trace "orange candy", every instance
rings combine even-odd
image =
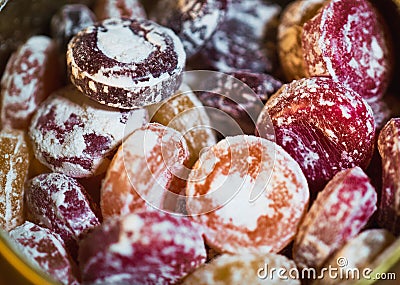
[[[205,227],[205,237],[209,246],[221,252],[227,252],[236,253],[246,248],[252,248],[262,252],[278,252],[288,245],[295,235],[299,224],[307,208],[309,199],[309,191],[305,177],[297,163],[281,147],[270,141],[252,136],[239,135],[234,137],[228,137],[202,154],[194,166],[189,176],[186,190],[187,200],[187,210],[193,219]]]
[[[210,127],[211,125],[210,120],[203,105],[192,91],[186,84],[182,84],[180,88],[175,95],[163,103],[149,106],[149,112],[154,114],[151,119],[151,120],[172,128],[180,132],[185,138],[189,148],[191,156],[190,159],[190,165],[193,165],[198,158],[201,150],[216,144],[216,140],[214,132]]]
[[[0,131],[0,228],[8,231],[23,223],[23,207],[24,185],[27,175],[29,163],[29,151],[22,131],[6,130]]]
[[[187,172],[185,165],[189,157],[189,153],[185,141],[177,131],[159,124],[151,123],[135,131],[126,139],[118,150],[109,167],[101,190],[101,207],[103,218],[106,219],[112,216],[127,214],[145,208],[151,208],[151,206],[161,209],[169,208],[171,210],[175,210],[175,201],[169,201],[167,194],[172,192],[179,193],[184,187],[184,180],[178,177],[184,177]],[[174,203],[171,206],[166,204],[170,202]]]

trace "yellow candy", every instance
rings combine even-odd
[[[23,188],[27,176],[29,164],[29,150],[24,135],[22,131],[9,130],[5,131],[4,130],[0,132],[0,228],[8,231],[23,223]]]

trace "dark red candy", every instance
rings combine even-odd
[[[271,120],[275,130],[276,142],[280,145],[299,163],[307,178],[311,189],[315,192],[321,190],[327,182],[340,170],[355,166],[367,167],[371,159],[374,147],[375,125],[371,109],[361,97],[353,91],[335,82],[331,78],[316,77],[294,81],[282,87],[266,104],[257,122],[257,128],[260,135],[264,137],[265,128],[268,128]]]
[[[275,48],[273,45],[267,47],[265,35],[274,35],[277,27],[277,18],[281,8],[278,5],[259,0],[247,1],[249,0],[237,0],[230,3],[225,19],[218,29],[204,47],[200,51],[198,57],[188,64],[194,67],[201,66],[224,72],[231,72],[237,69],[248,69],[257,72],[272,71],[275,54]]]
[[[302,44],[304,57],[310,76],[329,76],[346,87],[351,88],[366,99],[377,99],[383,95],[390,81],[393,69],[393,52],[386,28],[381,17],[375,8],[366,0],[332,0],[319,11],[317,15],[303,25]]]
[[[399,169],[400,161],[400,118],[392,118],[380,132],[378,140],[378,149],[382,159],[382,178],[383,176],[381,199],[379,209],[379,223],[384,227],[388,229],[392,232],[397,235],[400,233],[400,167]]]
[[[79,254],[79,261],[83,282],[90,284],[94,283],[109,284],[174,284],[206,261],[206,252],[200,228],[186,218],[166,214],[156,210],[150,210],[107,220],[103,225],[92,232],[81,244]]]
[[[59,173],[49,173],[47,174],[42,174],[30,180],[27,185],[25,194],[28,217],[32,221],[44,226],[57,233],[62,237],[65,242],[68,249],[74,257],[77,252],[77,245],[80,239],[94,227],[99,225],[99,220],[96,214],[97,210],[89,199],[85,190],[75,179]]]
[[[210,79],[205,79],[200,82],[198,90],[203,90],[195,93],[203,104],[208,107],[207,110],[214,128],[220,133],[224,135],[245,134],[254,134],[256,120],[269,96],[276,92],[283,85],[280,81],[269,75],[264,73],[256,73],[246,70],[238,70],[228,75],[221,73],[210,73]]]
[[[194,55],[205,43],[217,29],[224,18],[227,7],[227,0],[186,0],[182,1],[170,0],[164,0],[158,2],[154,16],[155,20],[162,25],[171,28],[181,39],[188,57]]]
[[[63,241],[58,234],[27,221],[9,232],[10,236],[16,241],[17,248],[21,251],[22,255],[29,259],[30,262],[36,265],[55,279],[65,285],[76,285],[80,284],[77,280],[76,276],[77,270],[76,266],[67,252]]]
[[[91,25],[95,22],[95,16],[91,10],[87,6],[80,4],[71,4],[63,6],[52,18],[51,23],[51,32],[52,36],[55,40],[61,52],[63,52],[64,56],[67,48],[67,45],[71,38],[75,35],[81,30]]]
[[[79,90],[92,99],[102,104],[123,109],[131,109],[156,103],[173,95],[181,83],[181,73],[185,64],[186,56],[182,43],[176,34],[171,30],[143,18],[129,19],[110,18],[98,23],[83,30],[73,37],[68,46],[67,55],[68,71],[72,82]]]

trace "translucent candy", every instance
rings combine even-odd
[[[7,130],[0,131],[0,227],[6,230],[10,230],[23,222],[23,208],[24,184],[27,177],[29,164],[29,152],[23,131]]]

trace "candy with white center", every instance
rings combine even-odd
[[[171,96],[179,88],[181,81],[181,75],[185,62],[186,56],[181,41],[171,30],[146,19],[120,19],[115,18],[105,20],[83,30],[74,37],[68,45],[67,58],[68,69],[72,83],[86,95],[102,104],[119,108],[131,109],[159,102]]]

